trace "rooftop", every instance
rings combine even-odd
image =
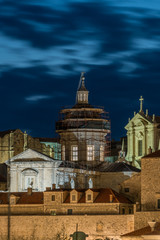
[[[156,151],[147,155],[141,158],[159,158],[160,156],[160,150]]]
[[[148,226],[137,230],[126,234],[122,235],[122,237],[139,236],[146,235],[160,235],[160,223],[156,223],[156,225],[155,230],[152,231],[150,226],[148,224]]]

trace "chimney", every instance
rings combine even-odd
[[[151,232],[153,232],[155,230],[156,224],[155,220],[153,220],[149,222],[148,223],[151,228]]]
[[[51,191],[51,187],[46,187],[46,191]]]
[[[151,145],[148,149],[148,154],[151,154],[152,152],[152,150]]]
[[[27,190],[27,194],[31,196],[32,194],[32,188],[28,188]]]
[[[56,184],[52,184],[52,190],[56,189]]]
[[[146,118],[148,115],[148,109],[146,109]]]
[[[110,194],[109,196],[110,200],[110,203],[114,202],[113,201],[113,195]]]

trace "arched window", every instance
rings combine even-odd
[[[21,174],[22,174],[21,181],[22,188],[23,190],[27,190],[28,188],[32,188],[34,190],[38,190],[38,181],[37,183],[38,172],[37,170],[30,168],[26,168],[28,169],[24,169]]]
[[[93,182],[91,178],[89,180],[89,187],[90,189],[93,188]]]

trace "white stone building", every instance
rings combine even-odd
[[[56,180],[57,170],[58,167],[61,163],[61,161],[55,160],[54,159],[47,156],[36,151],[31,149],[29,149],[13,157],[5,163],[10,167],[10,190],[13,192],[20,192],[27,191],[27,188],[31,186],[34,191],[43,191],[48,187],[52,187],[52,184],[56,184]]]

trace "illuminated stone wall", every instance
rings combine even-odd
[[[44,146],[46,145],[39,142],[41,141],[30,136],[18,129],[17,130],[5,134],[4,136],[0,137],[0,163],[3,163],[12,157],[15,156],[20,153],[29,148],[45,154],[49,156],[54,158],[54,154],[53,149],[48,146]]]
[[[142,211],[152,211],[157,209],[157,199],[160,199],[159,183],[160,177],[160,158],[142,158],[141,162],[142,162],[141,181],[141,197]]]
[[[125,194],[130,199],[135,202],[139,202],[140,204],[141,198],[141,173],[137,173],[135,174],[130,178],[126,180],[120,184],[120,193]]]
[[[89,235],[87,240],[91,240],[100,239],[104,240],[108,237],[114,240],[119,240],[121,235],[129,232],[133,230],[134,226],[134,219],[133,215],[121,215],[117,216],[111,215],[100,215],[86,216],[88,215],[80,216],[75,216],[70,216],[11,216],[11,226],[10,230],[11,232],[11,236],[14,236],[14,240],[21,239],[27,239],[48,240],[55,239],[58,233],[65,233],[68,237],[76,231],[76,226],[78,223],[78,231],[81,231]],[[0,222],[1,220],[0,229],[0,236],[2,240],[6,239],[8,228],[8,218],[5,216],[0,216]]]

